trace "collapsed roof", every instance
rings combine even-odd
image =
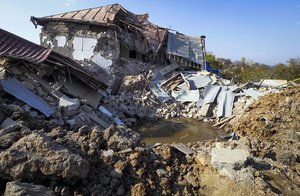
[[[101,88],[106,90],[107,85],[102,79],[102,78],[91,73],[86,70],[81,66],[73,60],[50,49],[41,46],[24,39],[18,36],[8,32],[0,28],[0,57],[5,57],[11,59],[19,60],[23,60],[31,63],[35,65],[42,63],[49,66],[55,66],[59,69],[62,69],[80,80],[92,88],[97,90]]]
[[[162,45],[166,38],[168,30],[159,26],[155,25],[148,21],[148,14],[137,15],[127,10],[118,4],[110,5],[94,8],[68,12],[39,18],[35,17],[31,17],[31,21],[33,22],[35,26],[39,25],[43,26],[50,22],[56,21],[57,22],[70,22],[82,24],[87,24],[95,26],[102,26],[111,28],[115,28],[119,33],[119,38],[128,45],[132,45],[127,37],[128,35],[127,28],[135,32],[142,37],[148,47],[139,52],[146,54],[150,52],[150,53],[154,54],[152,58],[155,58],[155,54],[161,49]]]

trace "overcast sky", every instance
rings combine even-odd
[[[206,35],[206,46],[207,50],[212,52],[218,57],[239,60],[243,57],[258,62],[273,65],[281,62],[285,63],[289,58],[300,57],[300,0],[185,0],[118,0],[114,1],[108,0],[0,0],[0,28],[1,28],[34,42],[39,43],[39,37],[40,29],[35,29],[33,25],[30,21],[30,16],[41,17],[76,10],[87,8],[97,7],[109,4],[118,3],[130,11],[137,14],[145,13],[149,13],[149,20],[157,25],[173,29],[188,35],[195,36]]]

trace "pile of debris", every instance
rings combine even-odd
[[[142,76],[146,81],[144,84],[148,83],[151,93],[148,92],[142,95],[141,99],[146,103],[149,98],[151,107],[155,108],[156,115],[160,118],[167,118],[182,117],[199,119],[207,121],[212,121],[212,119],[217,119],[217,121],[223,118],[229,118],[236,114],[244,108],[248,107],[251,103],[267,92],[262,93],[265,89],[256,90],[248,85],[239,86],[231,83],[229,80],[223,79],[212,73],[205,71],[184,71],[177,65],[169,65],[157,71],[149,76]],[[154,99],[153,94],[156,99]]]

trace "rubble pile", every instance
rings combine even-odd
[[[161,118],[169,119],[182,117],[203,120],[207,122],[219,121],[239,114],[253,102],[263,95],[267,93],[265,87],[254,91],[253,87],[233,85],[230,81],[220,78],[214,74],[204,71],[199,72],[187,71],[175,71],[180,67],[172,65],[162,68],[157,67],[153,70],[149,69],[144,73],[140,73],[136,69],[133,75],[129,75],[125,76],[122,86],[118,95],[114,95],[108,94],[107,99],[103,100],[105,107],[114,114],[119,117],[126,125],[130,126],[135,125],[143,119],[150,120]],[[167,73],[167,78],[160,73]],[[154,89],[153,85],[157,85]],[[194,90],[187,90],[189,88]],[[159,91],[156,90],[158,87]]]
[[[105,128],[94,120],[93,116],[87,116],[83,124],[77,123],[73,127],[67,121],[79,114],[93,112],[95,116],[104,121],[113,123],[114,117],[119,115],[121,121],[132,118],[150,118],[146,111],[151,111],[156,119],[159,115],[153,113],[160,104],[153,94],[145,88],[138,92],[137,87],[146,85],[152,75],[151,71],[144,75],[140,74],[125,81],[119,95],[112,95],[108,94],[101,104],[103,108],[99,107],[95,108],[81,100],[75,101],[60,109],[63,101],[55,96],[60,90],[56,91],[52,94],[46,91],[40,83],[32,82],[32,92],[38,94],[37,88],[41,87],[45,94],[41,97],[46,100],[54,108],[60,112],[63,122],[60,126],[57,115],[48,117],[7,93],[2,88],[0,92],[1,96],[0,119],[1,124],[0,135],[0,183],[6,188],[0,190],[6,195],[17,195],[21,193],[34,193],[48,195],[56,194],[61,195],[157,195],[219,194],[224,193],[229,195],[236,194],[262,195],[271,194],[299,194],[299,174],[296,172],[299,164],[297,156],[292,164],[282,165],[281,161],[270,159],[275,144],[267,141],[261,142],[262,137],[252,138],[251,131],[239,140],[212,141],[184,144],[156,144],[149,146],[145,146],[139,143],[140,138],[139,134],[123,126],[111,126]],[[270,97],[270,111],[282,103],[282,112],[291,107],[294,112],[298,106],[294,94],[299,91],[291,89],[280,93],[284,95],[288,95],[291,105],[285,104],[286,99],[278,99],[278,104],[272,104]],[[240,97],[241,101],[235,102],[245,105],[239,107],[248,108],[243,115],[247,116],[249,112],[259,107],[254,107],[263,97],[249,106],[244,97]],[[255,153],[255,149],[259,150],[269,145],[268,154],[265,150],[265,156],[259,156]],[[14,74],[15,78],[25,83],[29,80],[25,74]],[[185,103],[163,104],[163,108],[174,105],[181,107]],[[285,119],[284,114],[279,112],[277,118]],[[238,128],[233,128],[240,136],[242,135]],[[64,100],[77,99],[68,94],[69,98]],[[121,104],[117,108],[110,103]],[[7,74],[13,74],[8,67]],[[140,111],[145,111],[144,116],[140,115]],[[121,108],[122,103],[128,108]],[[279,158],[277,160],[291,160]],[[137,122],[131,121],[132,125]]]

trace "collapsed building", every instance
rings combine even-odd
[[[172,34],[170,30],[158,27],[148,22],[148,15],[135,15],[116,4],[109,6],[73,12],[42,18],[32,18],[36,23],[44,26],[41,38],[44,47],[30,42],[6,31],[0,29],[0,171],[0,194],[9,195],[27,194],[50,195],[215,195],[222,193],[230,195],[278,195],[299,195],[299,125],[299,87],[286,89],[285,91],[260,98],[262,95],[279,90],[262,88],[258,91],[250,87],[261,87],[262,83],[256,84],[250,83],[238,86],[207,71],[183,71],[181,66],[201,68],[204,49],[204,38],[193,38],[180,34]],[[180,143],[144,145],[140,143],[140,135],[129,128],[141,120],[158,118],[186,117],[211,122],[216,121],[215,127],[219,129],[226,127],[231,134],[214,140],[193,142],[186,145]],[[110,94],[107,82],[123,62],[132,59],[139,61],[162,61],[162,66],[147,64],[148,70],[125,76],[121,89],[117,95]],[[146,32],[159,32],[164,34],[163,39],[157,42],[147,36]],[[103,27],[95,20],[102,15],[106,17]],[[114,47],[104,41],[113,42]],[[279,86],[287,86],[285,81]],[[102,35],[108,36],[100,39]]]
[[[148,21],[149,14],[141,14],[137,15],[127,10],[118,4],[114,4],[100,7],[69,12],[43,17],[31,17],[31,20],[35,26],[39,25],[43,27],[40,36],[42,46],[50,48],[80,62],[83,65],[96,72],[100,70],[109,73],[116,73],[118,66],[123,65],[124,61],[133,60],[137,61],[164,64],[170,64],[170,62],[175,62],[179,64],[199,69],[204,64],[205,46],[205,36],[194,38],[178,33],[175,34],[168,29],[160,27]]]

